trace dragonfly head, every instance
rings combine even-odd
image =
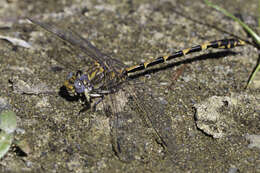
[[[68,92],[72,93],[74,95],[78,95],[85,94],[85,96],[88,97],[86,94],[86,93],[90,93],[93,89],[93,88],[90,84],[90,82],[88,76],[84,74],[83,75],[81,71],[79,71],[75,74],[71,72],[68,74],[67,79],[64,84]]]

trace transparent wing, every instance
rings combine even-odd
[[[88,56],[88,57],[97,62],[105,69],[110,69],[115,70],[120,69],[125,66],[120,61],[116,60],[105,54],[101,53],[101,51],[91,44],[88,40],[73,32],[68,30],[63,30],[52,25],[44,24],[46,23],[39,22],[30,18],[27,19],[31,21],[31,22],[41,27],[47,31],[57,36],[64,41],[65,41],[78,48]]]
[[[145,132],[148,128],[144,126],[144,124],[136,111],[131,107],[132,105],[129,101],[130,97],[129,93],[124,91],[123,89],[114,94],[108,95],[105,101],[104,105],[108,106],[109,104],[110,108],[107,112],[110,117],[110,125],[111,129],[110,133],[112,146],[116,156],[123,162],[130,162],[139,158],[143,159],[148,157],[146,149],[146,145],[153,142],[153,138]]]
[[[159,146],[163,146],[172,157],[174,161],[175,159],[177,148],[176,141],[174,132],[171,126],[172,122],[170,118],[164,113],[164,105],[157,102],[151,97],[146,93],[146,89],[140,90],[133,85],[126,84],[118,93],[107,96],[108,98],[105,104],[109,103],[111,107],[110,111],[111,115],[110,121],[111,131],[111,137],[112,141],[113,149],[120,160],[127,162],[140,158],[144,161],[150,157],[150,152],[154,152],[155,148]]]
[[[179,148],[179,147],[176,143],[176,138],[175,131],[173,131],[172,125],[172,121],[169,115],[167,115],[165,109],[166,111],[167,106],[165,104],[161,103],[154,98],[154,93],[150,93],[146,91],[150,91],[149,90],[148,86],[143,85],[139,87],[135,85],[135,87],[128,87],[128,91],[130,92],[133,99],[132,103],[135,110],[138,111],[141,118],[147,125],[149,127],[153,129],[157,142],[161,144],[164,148],[166,152],[166,153],[174,163],[177,163],[178,159],[177,152]]]

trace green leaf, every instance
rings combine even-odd
[[[13,139],[13,134],[8,134],[3,131],[1,132],[0,133],[0,158],[1,158],[6,154],[10,147],[12,143]]]
[[[1,112],[0,117],[0,129],[9,134],[14,132],[17,127],[16,115],[13,111],[7,110],[9,111],[5,111]]]

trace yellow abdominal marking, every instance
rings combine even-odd
[[[207,49],[208,45],[211,45],[209,44],[211,43],[207,42],[201,45],[201,49],[203,50]]]
[[[245,41],[239,40],[240,45],[245,45],[247,43]]]
[[[183,55],[186,55],[190,50],[190,48],[189,48],[182,50]]]
[[[228,43],[227,48],[231,48],[231,44],[229,44]]]
[[[133,66],[126,68],[126,71],[130,71],[140,66],[138,65],[134,65],[136,66]]]
[[[152,62],[154,61],[152,59],[151,61],[147,61],[143,63],[144,67],[144,68],[148,68],[146,67]]]
[[[170,55],[165,55],[167,56],[163,56],[164,62],[166,62],[169,56]]]

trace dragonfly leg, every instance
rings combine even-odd
[[[93,104],[92,109],[94,112],[96,109],[96,107],[99,103],[103,101],[104,98],[103,94],[100,98],[99,96],[99,99]]]
[[[89,110],[90,106],[89,102],[88,104],[87,102],[84,107],[79,111],[78,115],[79,115],[84,112],[88,110]]]

